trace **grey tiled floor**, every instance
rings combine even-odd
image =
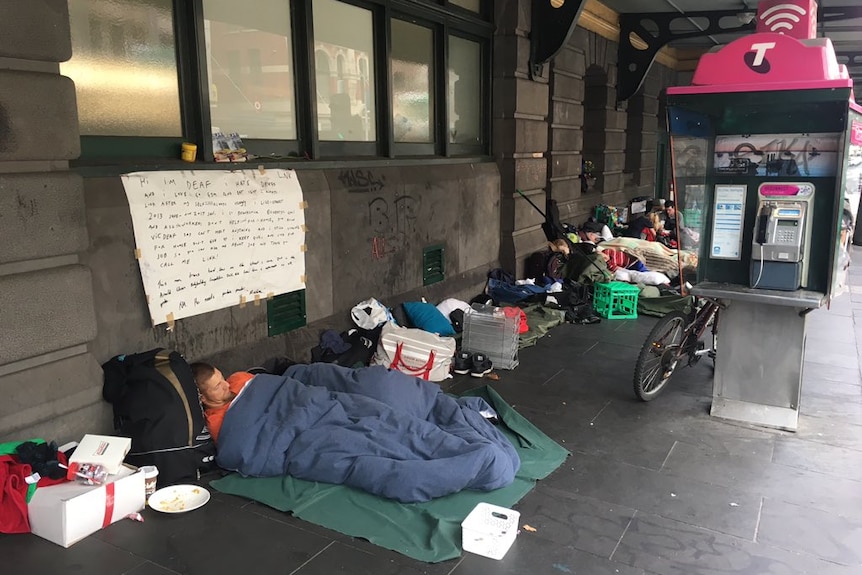
[[[772,431],[710,418],[712,372],[709,360],[678,372],[666,393],[647,405],[634,399],[630,382],[636,354],[654,320],[648,318],[586,326],[565,325],[553,330],[534,347],[522,351],[520,368],[501,372],[495,388],[524,415],[573,452],[573,456],[515,506],[535,532],[522,532],[502,562],[469,554],[441,564],[425,564],[296,519],[256,503],[217,493],[205,508],[181,516],[166,516],[147,510],[145,524],[121,521],[66,550],[33,536],[0,535],[0,558],[17,573],[64,573],[155,575],[173,573],[217,575],[249,572],[307,575],[341,573],[382,575],[419,573],[466,575],[493,573],[577,574],[581,575],[862,574],[862,382],[858,360],[862,346],[862,265],[850,270],[854,291],[833,302],[832,309],[810,313],[799,432]],[[450,390],[458,392],[478,382],[465,376],[452,382]]]

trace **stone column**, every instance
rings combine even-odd
[[[68,161],[79,156],[80,146],[75,91],[72,81],[59,74],[59,63],[72,56],[67,0],[1,0],[0,5],[0,247],[0,398],[0,441],[36,437],[59,440],[78,439],[86,431],[102,431],[108,410],[101,398],[101,369],[86,346],[96,333],[93,291],[90,270],[79,263],[79,254],[87,249],[88,239],[81,177],[68,170]]]
[[[547,64],[543,77],[531,81],[529,73],[531,0],[510,0],[506,2],[495,3],[497,30],[494,40],[494,70],[493,151],[499,166],[501,178],[501,238],[500,261],[502,267],[520,276],[523,271],[521,263],[530,253],[544,247],[546,239],[540,225],[544,218],[515,191],[520,190],[544,211],[547,177],[548,123],[548,101]]]

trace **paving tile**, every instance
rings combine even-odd
[[[811,382],[806,382],[803,377],[802,394],[802,402],[803,406],[808,397],[820,397],[833,398],[842,401],[857,403],[862,403],[862,385],[855,383],[846,383],[826,380],[822,380]]]
[[[773,461],[778,464],[799,468],[858,481],[862,481],[862,452],[805,440],[798,438],[778,438],[775,442]]]
[[[828,351],[810,352],[806,351],[804,361],[808,364],[824,365],[840,367],[859,370],[859,361],[856,353],[852,353],[848,354],[835,351]]]
[[[760,498],[738,490],[680,476],[675,476],[621,463],[601,456],[577,453],[544,481],[543,486],[555,488],[616,505],[620,505],[671,518],[717,531],[749,539],[753,539],[760,505]]]
[[[801,414],[799,418],[798,428],[796,433],[799,438],[840,447],[862,451],[862,426],[831,420],[827,418],[813,417]]]
[[[858,574],[857,568],[844,566],[764,544],[731,537],[665,518],[638,513],[627,530],[612,558],[617,561],[663,575],[712,575],[723,574],[746,575],[814,575],[845,575]]]
[[[757,535],[757,541],[793,551],[801,551],[827,560],[846,565],[854,565],[862,569],[862,519],[852,520],[820,511],[772,499],[766,498],[763,504]]]
[[[177,572],[160,566],[148,561],[123,574],[125,575],[175,575]]]
[[[149,509],[144,511],[145,522],[120,521],[97,533],[95,537],[103,542],[132,552],[141,557],[168,569],[191,575],[235,575],[247,569],[249,557],[254,557],[254,563],[259,572],[289,572],[301,566],[329,544],[330,540],[320,536],[219,501],[211,500],[206,506],[186,514],[162,514]],[[218,549],[242,549],[241,553],[217,553]]]
[[[311,560],[294,571],[281,571],[293,575],[330,575],[334,573],[348,573],[352,575],[418,575],[425,572],[392,561],[391,559],[372,552],[334,541]]]
[[[808,395],[800,403],[800,413],[814,417],[827,418],[831,420],[845,422],[858,425],[862,425],[862,402],[858,401],[849,401],[845,398],[839,397],[829,397],[821,395]]]
[[[659,434],[667,433],[678,441],[689,444],[707,446],[712,453],[736,454],[759,458],[771,462],[775,433],[743,424],[737,425],[709,416],[711,398],[683,393],[674,393],[670,390],[650,403],[637,402],[632,406],[619,402],[610,403],[594,421],[594,427],[625,435],[639,434],[646,438]]]
[[[117,547],[93,537],[86,538],[67,549],[32,534],[0,534],[0,556],[8,573],[59,574],[75,572],[90,575],[115,575],[128,572],[145,563],[145,559],[132,553],[128,550]],[[129,521],[122,521],[119,523],[132,523]]]
[[[812,363],[804,360],[803,365],[803,389],[808,382],[815,384],[821,380],[841,382],[851,384],[862,385],[862,376],[858,369],[831,365],[825,365],[821,363]]]
[[[538,416],[535,418],[527,416],[544,431],[567,448],[593,454],[598,454],[627,464],[659,470],[677,439],[673,434],[657,430],[645,434],[640,430],[634,428],[614,429],[608,426],[596,425],[589,420],[582,419],[575,421],[562,417],[542,418]]]
[[[835,513],[846,513],[851,510],[862,518],[862,486],[859,482],[812,471],[766,462],[759,458],[710,453],[707,448],[679,443],[671,453],[662,472],[737,490],[750,495],[769,497]]]
[[[564,545],[570,545],[577,549],[604,557],[610,556],[622,535],[627,524],[634,515],[634,509],[609,504],[598,500],[570,494],[569,491],[545,487],[541,482],[538,487],[524,498],[515,508],[521,513],[521,524],[527,524],[536,529],[535,534],[542,538]]]
[[[806,326],[808,335],[833,341],[852,341],[855,337],[855,327],[853,318],[823,313],[813,312],[807,316]]]
[[[541,538],[538,533],[531,533],[522,531],[504,558],[500,561],[465,552],[463,561],[453,570],[452,575],[522,575],[526,574],[537,575],[645,575],[643,570],[575,549],[569,545],[562,545]]]
[[[805,353],[805,358],[808,359],[813,355],[820,355],[830,353],[835,353],[847,356],[856,356],[856,342],[842,342],[825,340],[810,336],[806,339]]]

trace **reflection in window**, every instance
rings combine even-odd
[[[317,118],[319,139],[323,141],[374,141],[376,137],[375,120],[373,26],[372,13],[367,10],[333,0],[313,0],[313,23],[316,70]]]
[[[208,0],[203,3],[208,75],[210,84],[211,131],[226,133],[236,132],[247,139],[296,139],[295,103],[289,4],[281,0],[248,0],[239,11],[236,2],[228,0]]]
[[[481,66],[481,51],[478,43],[453,36],[449,36],[448,102],[449,112],[449,143],[482,144],[481,121],[481,93],[480,88]]]
[[[431,87],[434,72],[433,61],[433,30],[402,21],[393,19],[391,23],[391,58],[394,138],[396,142],[433,142],[433,99]]]
[[[172,0],[70,0],[69,5],[73,58],[60,66],[61,73],[71,78],[76,86],[80,131],[81,135],[128,136],[182,136],[180,114],[178,80],[173,28]]]
[[[474,12],[479,13],[481,6],[481,0],[449,0],[451,4],[461,7]]]

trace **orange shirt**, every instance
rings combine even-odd
[[[217,442],[219,431],[223,421],[225,414],[231,404],[229,403],[222,406],[214,408],[205,408],[204,413],[207,426],[214,441]],[[226,379],[229,385],[229,389],[236,395],[243,389],[247,382],[253,378],[253,374],[246,372],[236,372]]]

